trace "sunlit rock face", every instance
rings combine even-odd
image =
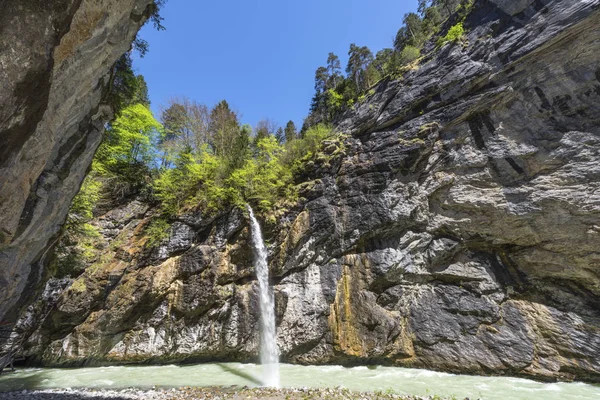
[[[466,22],[467,41],[435,50],[401,81],[385,81],[338,121],[338,130],[348,135],[343,148],[334,143],[323,146],[331,154],[305,172],[301,202],[274,225],[264,225],[274,283],[279,345],[282,360],[295,363],[393,364],[458,372],[527,375],[541,377],[600,381],[600,1],[563,0],[522,2],[520,12],[509,12],[496,1],[480,1]],[[258,287],[254,276],[247,218],[237,209],[208,218],[200,211],[185,215],[172,225],[171,236],[154,249],[146,250],[143,228],[154,211],[136,200],[94,221],[102,232],[102,256],[58,298],[55,309],[30,337],[25,350],[33,359],[48,365],[80,365],[84,363],[197,360],[256,360],[258,352]]]
[[[117,59],[129,48],[140,26],[148,16],[150,0],[60,0],[54,1],[21,0],[2,2],[0,17],[0,274],[0,321],[13,321],[18,311],[43,280],[45,260],[68,210],[69,204],[76,193],[99,143],[104,126],[112,111],[101,103],[107,92],[111,68]]]

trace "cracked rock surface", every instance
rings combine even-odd
[[[23,305],[29,303],[43,283],[45,263],[67,214],[72,199],[78,191],[111,113],[110,108],[104,104],[112,67],[118,58],[129,49],[138,29],[148,16],[150,0],[58,0],[54,1],[21,0],[17,1],[2,1],[0,17],[0,290],[0,322],[13,322]]]
[[[303,200],[274,226],[265,226],[275,293],[279,345],[282,361],[304,363],[382,364],[419,367],[463,373],[525,375],[545,379],[600,380],[600,0],[507,1],[480,1],[466,21],[467,40],[434,51],[400,81],[382,81],[368,97],[339,119],[338,130],[348,135],[343,152],[307,171]],[[56,307],[29,338],[25,352],[44,365],[77,365],[93,363],[198,360],[256,360],[258,345],[258,287],[253,274],[247,218],[237,209],[208,220],[200,212],[184,216],[172,225],[171,236],[151,252],[144,251],[144,239],[139,233],[153,211],[144,208],[141,212],[110,213],[93,223],[105,227],[106,254],[61,295]],[[117,214],[135,216],[120,224]],[[141,208],[137,202],[122,206]]]

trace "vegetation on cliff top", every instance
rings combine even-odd
[[[169,234],[169,221],[190,209],[199,209],[206,214],[215,214],[224,209],[252,204],[265,220],[272,222],[297,200],[296,177],[302,173],[304,164],[317,156],[322,141],[334,134],[332,129],[324,125],[313,126],[300,136],[291,120],[283,129],[267,120],[259,122],[255,128],[240,123],[238,115],[224,100],[211,109],[188,99],[175,99],[161,112],[160,123],[150,112],[144,80],[136,76],[128,80],[142,87],[127,87],[127,95],[122,95],[120,101],[123,107],[116,118],[107,128],[104,140],[94,158],[91,170],[74,201],[56,254],[55,273],[60,276],[81,272],[94,254],[93,247],[99,232],[89,223],[92,218],[128,198],[139,195],[156,204],[156,214],[147,229],[150,247]]]
[[[464,36],[463,20],[470,10],[474,0],[418,0],[418,12],[406,14],[403,19],[403,25],[397,32],[392,48],[386,48],[379,51],[374,55],[368,47],[350,44],[348,53],[349,59],[345,70],[346,75],[342,75],[339,57],[333,53],[328,54],[326,65],[318,68],[315,73],[315,93],[313,97],[309,115],[305,121],[305,128],[320,122],[331,123],[344,111],[366,98],[371,92],[374,85],[387,77],[398,78],[419,58],[426,44],[433,36],[438,35],[446,22],[451,19],[459,21],[451,27],[446,35],[441,35],[437,44],[440,46],[448,42],[454,42]]]
[[[250,202],[267,222],[273,223],[287,208],[296,203],[298,195],[297,187],[307,163],[325,156],[319,153],[323,141],[333,136],[334,132],[330,125],[341,113],[373,92],[372,86],[385,77],[400,77],[409,65],[419,58],[426,43],[435,35],[439,35],[438,45],[458,40],[464,35],[463,20],[473,0],[419,0],[418,12],[406,14],[391,48],[383,49],[375,55],[365,46],[350,45],[348,63],[343,76],[339,58],[330,52],[325,67],[318,68],[315,74],[315,90],[310,113],[299,133],[291,120],[283,128],[268,120],[261,121],[253,128],[240,122],[238,113],[224,100],[211,108],[186,98],[174,99],[161,109],[160,122],[152,115],[145,79],[133,72],[130,52],[115,64],[110,93],[107,100],[115,111],[116,118],[109,125],[104,139],[94,159],[91,170],[71,208],[58,249],[54,270],[60,276],[82,269],[99,232],[89,223],[94,214],[99,214],[129,197],[143,195],[148,201],[156,203],[157,214],[147,230],[152,245],[168,234],[169,221],[180,214],[194,208],[209,214],[231,207],[240,207]],[[150,20],[158,30],[163,28],[159,11],[165,0],[155,1]],[[143,55],[148,49],[147,42],[137,39],[133,46]],[[442,26],[450,19],[456,23],[443,35],[439,34]]]

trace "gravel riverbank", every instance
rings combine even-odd
[[[352,400],[357,399],[372,400],[438,400],[440,397],[426,397],[404,396],[386,393],[361,393],[339,388],[313,389],[302,388],[298,389],[241,388],[193,388],[185,387],[177,389],[166,389],[144,390],[135,389],[115,390],[94,390],[88,389],[66,390],[44,390],[30,391],[26,390],[16,392],[0,393],[0,398],[4,400],[100,400],[108,399],[119,400],[197,400],[203,399],[222,400],[229,399],[233,400],[250,399],[279,400],[302,400],[307,399],[330,400]]]

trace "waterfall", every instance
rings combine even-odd
[[[279,358],[276,340],[276,331],[274,301],[274,296],[269,284],[269,270],[267,260],[267,251],[263,240],[260,226],[254,215],[252,208],[248,204],[247,207],[251,222],[251,233],[255,256],[254,264],[259,285],[260,299],[261,324],[260,337],[260,355],[263,372],[263,385],[271,387],[279,387]]]

